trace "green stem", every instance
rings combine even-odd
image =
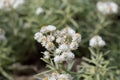
[[[1,74],[9,80],[15,80],[13,78],[4,71],[2,67],[0,67],[0,70]]]

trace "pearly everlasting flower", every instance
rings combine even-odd
[[[61,44],[59,47],[60,50],[63,51],[68,51],[69,50],[69,46],[68,45],[64,43],[65,44]]]
[[[44,56],[45,59],[49,59],[50,57],[50,53],[48,51],[44,51],[46,52],[43,52]]]
[[[47,43],[48,43],[47,38],[48,37],[44,36],[40,38],[42,38],[41,44],[43,44],[41,45],[45,47]]]
[[[75,57],[74,53],[70,52],[68,52],[68,56],[67,56],[69,61],[70,60],[71,60],[75,58]]]
[[[60,58],[61,62],[66,61],[67,61],[67,53],[66,55],[64,51],[60,56]]]
[[[40,43],[41,42],[43,38],[43,34],[41,32],[37,32],[36,34],[35,32],[34,39],[36,40]]]
[[[48,25],[46,28],[47,30],[51,32],[56,30],[56,27],[52,25]]]
[[[36,10],[35,14],[38,15],[39,15],[44,12],[43,8],[42,7],[38,7]]]
[[[55,54],[60,54],[62,51],[58,48],[55,50]]]
[[[117,4],[113,2],[108,1],[106,2],[98,2],[96,6],[97,6],[98,11],[104,14],[109,14],[118,13],[118,5]]]
[[[75,34],[74,35],[72,38],[73,43],[74,42],[78,42],[78,44],[81,40],[81,35],[77,33]]]
[[[61,74],[58,76],[58,80],[71,80],[74,79],[70,76],[72,75],[66,74]]]
[[[71,52],[70,51],[66,52],[63,52],[61,56],[61,58],[65,60],[66,61],[68,61],[74,59],[75,55]]]
[[[65,39],[62,37],[58,37],[56,40],[57,43],[60,44],[65,42]]]
[[[67,26],[68,34],[72,36],[75,34],[75,32],[72,28],[68,27]]]
[[[71,50],[76,50],[78,47],[79,46],[77,42],[71,42],[70,47]]]
[[[47,35],[47,40],[50,41],[54,41],[55,39],[55,37],[51,35],[49,35],[48,37]]]
[[[41,28],[40,32],[37,32],[34,37],[35,39],[36,40],[41,43],[43,47],[44,47],[50,52],[52,57],[50,58],[54,58],[54,62],[57,63],[61,63],[65,61],[65,62],[70,61],[73,59],[74,59],[75,55],[73,54],[71,50],[76,50],[78,47],[81,40],[81,35],[77,33],[75,33],[75,32],[72,28],[68,28],[68,27],[61,30],[56,30],[56,27],[52,25],[47,25],[49,26],[45,26]],[[47,55],[45,55],[44,58],[49,58],[49,56]]]
[[[59,75],[57,72],[53,72],[51,76],[50,75],[48,80],[57,80],[57,79]]]
[[[72,36],[76,33],[75,32],[72,28],[68,27],[67,27],[62,30],[62,34],[66,34],[70,36]]]
[[[47,77],[46,77],[41,80],[72,80],[73,79],[71,75],[69,74],[60,74],[55,72],[53,73]]]
[[[48,32],[47,28],[45,27],[47,26],[45,26],[41,28],[40,32],[43,33],[43,34]]]
[[[94,36],[94,37],[90,39],[89,45],[92,47],[97,48],[98,47],[102,47],[106,45],[105,41],[101,38],[103,37],[98,36]]]
[[[19,5],[23,4],[24,2],[24,0],[0,0],[0,9],[10,10],[10,8],[14,8],[15,9],[19,7]]]
[[[55,47],[53,43],[51,42],[47,42],[45,46],[46,49],[49,50],[54,50]]]
[[[52,32],[56,30],[56,27],[52,25],[50,25],[42,27],[40,31],[41,33],[45,33]]]
[[[61,62],[65,61],[69,61],[73,60],[75,56],[72,52],[68,51],[69,52],[63,52],[60,56],[60,58]]]
[[[54,62],[57,63],[61,63],[60,55],[59,57],[58,55],[54,57]]]

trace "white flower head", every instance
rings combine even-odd
[[[76,42],[71,42],[70,47],[71,50],[76,50],[79,46],[80,45]]]
[[[103,37],[101,37],[97,35],[98,36],[94,36],[94,37],[90,39],[89,45],[92,47],[97,48],[98,47],[102,47],[106,45],[105,41],[101,38]]]
[[[55,40],[55,37],[51,35],[48,35],[47,38],[47,40],[52,42],[53,41]]]
[[[41,32],[37,32],[36,34],[35,32],[34,39],[36,40],[40,43],[43,39],[43,34]]]
[[[42,7],[38,7],[36,10],[35,14],[38,15],[39,15],[44,12],[43,8]]]
[[[42,38],[42,39],[40,43],[42,44],[42,46],[46,47],[44,46],[48,43],[47,38],[48,37],[44,36],[40,38]]]
[[[47,30],[51,32],[56,30],[56,27],[52,25],[49,25],[45,28],[47,28]]]
[[[60,58],[61,62],[66,61],[67,61],[67,55],[64,51],[60,56]]]
[[[61,63],[65,61],[67,62],[68,61],[72,61],[70,60],[74,59],[75,55],[70,51],[72,50],[76,50],[78,48],[79,44],[79,43],[81,40],[81,35],[77,33],[75,33],[75,31],[71,28],[68,27],[64,29],[60,30],[56,30],[56,27],[52,25],[47,25],[49,26],[45,26],[41,28],[40,32],[37,32],[34,37],[35,39],[36,40],[41,43],[43,47],[45,47],[50,53],[54,53],[50,55],[52,56],[54,56],[50,58],[53,58],[54,57],[54,62],[57,63]],[[49,58],[49,55],[45,55],[44,59],[45,58]]]
[[[78,42],[78,44],[81,40],[81,35],[77,33],[73,35],[72,40],[74,42]]]
[[[71,80],[74,79],[70,76],[72,75],[66,74],[61,74],[58,76],[58,80]]]
[[[49,50],[54,50],[55,47],[53,43],[51,42],[47,42],[45,46],[46,49]]]
[[[73,28],[67,27],[65,28],[61,31],[65,34],[72,36],[75,34],[75,30],[71,29]]]
[[[62,37],[58,37],[56,40],[57,43],[60,44],[65,42],[65,39]]]
[[[96,6],[97,6],[98,11],[104,14],[111,14],[118,13],[118,5],[117,4],[113,2],[108,1],[106,2],[98,2]]]
[[[74,53],[73,53],[69,51],[70,52],[65,52],[65,53],[67,56],[67,58],[65,59],[70,60],[74,59],[75,56]]]
[[[58,48],[55,50],[55,54],[60,54],[62,51]]]
[[[54,62],[57,63],[61,63],[60,55],[59,57],[58,55],[54,57]]]
[[[65,61],[69,61],[73,60],[75,56],[72,52],[68,51],[69,52],[63,52],[60,56],[60,58],[62,62]]]
[[[69,49],[69,48],[68,44],[64,44],[66,43],[62,44],[59,46],[59,49],[62,51],[68,51]]]
[[[43,80],[72,80],[74,78],[69,74],[60,74],[56,72],[52,73],[52,75],[49,75],[49,76],[42,79]]]
[[[52,25],[50,25],[42,27],[40,31],[41,33],[45,33],[52,32],[56,30],[56,27]]]
[[[45,59],[49,59],[50,57],[50,53],[48,51],[44,51],[46,52],[43,52],[44,56]]]
[[[43,26],[40,30],[41,34],[42,32],[43,34],[48,32],[46,26]]]

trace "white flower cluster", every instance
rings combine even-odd
[[[42,7],[38,7],[35,12],[36,15],[39,15],[44,12],[44,9]]]
[[[49,51],[51,52],[49,53],[44,52],[45,56],[43,57],[47,59],[50,58],[50,54],[52,52],[53,52],[54,60],[55,63],[62,63],[64,61],[69,61],[73,59],[74,59],[75,56],[72,52],[72,50],[76,50],[78,47],[81,40],[81,35],[77,33],[75,33],[75,32],[72,28],[68,27],[65,28],[61,30],[56,30],[56,27],[52,25],[47,25],[49,26],[42,27],[41,30],[34,35],[34,39],[38,41],[37,42],[41,43],[42,45],[43,46]]]
[[[5,33],[5,31],[4,30],[0,28],[0,41],[6,40]]]
[[[13,8],[15,9],[20,5],[24,3],[24,0],[0,0],[0,9],[10,10],[8,9]]]
[[[102,47],[106,45],[105,41],[101,38],[103,37],[101,37],[97,35],[98,36],[94,36],[94,37],[90,39],[89,45],[92,47],[97,48],[98,47]]]
[[[43,78],[42,80],[71,80],[74,79],[70,76],[72,75],[66,74],[59,74],[54,72],[54,73],[51,74],[51,76]]]
[[[96,6],[97,6],[98,11],[99,11],[104,14],[111,14],[118,13],[118,5],[117,4],[113,2],[108,1],[106,2],[98,2]]]

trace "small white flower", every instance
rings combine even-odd
[[[66,40],[62,37],[58,37],[56,40],[56,41],[58,44],[66,42],[64,41]]]
[[[48,37],[44,36],[40,38],[42,38],[41,44],[43,45],[41,46],[45,46],[46,45],[48,41],[47,42],[47,38]]]
[[[70,47],[71,50],[76,50],[78,47],[79,46],[77,42],[71,42]]]
[[[68,27],[67,26],[68,32],[68,34],[72,36],[76,33],[75,32],[72,28]]]
[[[60,50],[63,51],[68,51],[69,50],[69,46],[68,45],[64,43],[65,44],[61,44],[59,47]]]
[[[56,27],[52,25],[48,25],[46,28],[47,30],[51,32],[56,30]]]
[[[55,54],[60,54],[62,52],[59,48],[55,50]]]
[[[65,61],[69,61],[73,59],[74,59],[75,55],[71,52],[70,51],[68,52],[63,52],[61,56],[60,54],[60,58],[62,62]]]
[[[37,32],[36,34],[35,32],[34,39],[36,40],[40,43],[41,42],[43,38],[43,34],[41,32]]]
[[[61,74],[54,72],[54,74],[53,72],[51,76],[51,74],[47,77],[46,77],[41,80],[73,80],[73,77],[69,74]]]
[[[67,53],[68,60],[71,60],[75,58],[75,57],[74,53],[70,52]]]
[[[56,30],[56,27],[52,25],[47,25],[49,26],[45,26],[41,28],[40,32],[44,34],[45,33],[52,32]]]
[[[37,14],[35,15],[39,15],[44,12],[43,8],[41,7],[39,7],[37,8],[35,13]]]
[[[67,61],[67,55],[64,51],[60,56],[60,58],[61,62],[66,61]]]
[[[45,26],[41,28],[40,30],[41,34],[42,32],[43,34],[48,32],[47,28],[45,27],[47,26]]]
[[[57,63],[61,63],[61,61],[60,56],[55,56],[54,58],[54,62]]]
[[[99,11],[104,14],[107,14],[118,13],[118,5],[117,4],[113,2],[108,1],[106,2],[99,2],[97,3],[97,7],[98,11]]]
[[[46,49],[49,50],[54,50],[55,47],[53,43],[51,42],[47,42],[45,46]]]
[[[62,34],[66,34],[72,36],[76,33],[75,32],[72,28],[68,27],[67,27],[62,30]]]
[[[97,48],[98,47],[102,47],[106,45],[105,41],[101,38],[103,37],[98,36],[94,36],[94,37],[90,39],[89,45],[92,47]]]
[[[44,58],[47,59],[51,58],[50,57],[50,53],[47,51],[46,51],[42,54],[44,54]]]
[[[58,76],[58,80],[71,80],[74,79],[70,76],[72,75],[66,74],[61,74]]]
[[[51,42],[55,40],[55,37],[51,35],[49,35],[48,37],[47,35],[47,40]]]
[[[77,33],[72,37],[72,42],[78,42],[78,44],[81,40],[81,35]]]

